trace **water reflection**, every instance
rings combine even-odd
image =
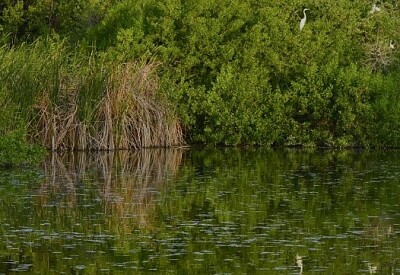
[[[288,150],[241,150],[237,149],[203,150],[164,149],[128,152],[52,155],[40,170],[0,171],[0,273],[27,271],[34,273],[120,273],[155,272],[181,274],[207,274],[230,273],[234,274],[379,273],[388,274],[400,272],[400,249],[399,234],[400,216],[398,198],[400,194],[400,155],[394,152],[310,151]]]
[[[303,262],[302,257],[297,254],[296,255],[296,266],[297,266],[299,270],[299,274],[302,274],[303,272]]]
[[[88,266],[94,259],[99,260],[104,270],[110,269],[105,260],[110,256],[129,250],[130,244],[125,241],[134,231],[145,232],[154,226],[155,207],[157,197],[167,185],[169,179],[174,177],[181,163],[184,150],[176,149],[174,150],[144,150],[133,153],[125,151],[93,154],[79,153],[54,154],[43,166],[43,170],[35,173],[21,170],[1,179],[1,193],[3,203],[0,209],[3,224],[0,231],[1,239],[0,272],[33,270],[40,273],[47,273],[51,271],[74,272],[98,270],[99,262],[94,266]],[[115,258],[125,258],[120,255]]]
[[[173,150],[143,150],[136,152],[123,151],[91,154],[83,153],[68,153],[63,155],[53,154],[50,161],[44,164],[45,177],[36,195],[38,208],[54,208],[59,217],[68,217],[72,219],[85,213],[75,213],[89,208],[91,212],[93,207],[100,206],[96,214],[103,223],[108,224],[109,229],[115,233],[131,232],[133,228],[152,227],[154,217],[155,198],[165,186],[167,179],[173,177],[177,172],[182,160],[183,149]],[[85,222],[91,223],[95,217],[92,217]],[[48,218],[41,217],[41,221]]]
[[[377,272],[378,268],[378,267],[373,264],[372,264],[368,262],[367,261],[368,271],[370,274],[375,274]]]

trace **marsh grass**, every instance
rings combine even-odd
[[[7,100],[13,101],[18,114],[29,124],[28,131],[31,140],[53,150],[109,150],[180,145],[184,143],[182,131],[179,121],[160,93],[158,85],[157,71],[158,63],[151,60],[137,60],[118,64],[96,55],[94,51],[88,53],[74,49],[74,54],[61,42],[46,40],[36,42],[32,45],[24,45],[14,49],[0,48],[1,69],[0,80],[4,83],[2,92]]]

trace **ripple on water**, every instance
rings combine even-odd
[[[15,272],[26,272],[30,270],[32,268],[33,264],[17,264],[15,268],[10,269],[10,271]]]

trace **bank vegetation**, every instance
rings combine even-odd
[[[21,1],[6,0],[0,7],[0,83],[0,97],[5,119],[0,129],[4,134],[22,128],[28,141],[53,149],[85,149],[106,150],[189,144],[285,146],[372,147],[400,147],[400,31],[400,8],[396,1],[375,2],[367,0],[341,0],[333,2],[313,0],[291,3],[281,0],[273,1],[265,0],[205,1],[153,0],[137,1],[129,0],[87,1],[79,0],[77,5],[62,1],[53,1],[51,6],[45,0]],[[304,8],[309,9],[305,26],[300,32],[299,24]],[[379,9],[371,9],[375,3]]]

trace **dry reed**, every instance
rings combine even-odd
[[[104,72],[104,68],[98,68],[92,73],[100,75],[94,80],[90,73],[77,82],[78,76],[72,77],[61,75],[56,92],[57,100],[51,99],[51,91],[45,91],[35,105],[37,116],[31,124],[32,132],[37,134],[33,138],[44,146],[53,150],[67,149],[72,150],[100,150],[133,149],[148,147],[166,147],[184,144],[182,129],[178,119],[163,99],[159,96],[156,71],[158,64],[154,62],[130,62],[116,66],[108,73]],[[91,96],[93,92],[101,95]]]

